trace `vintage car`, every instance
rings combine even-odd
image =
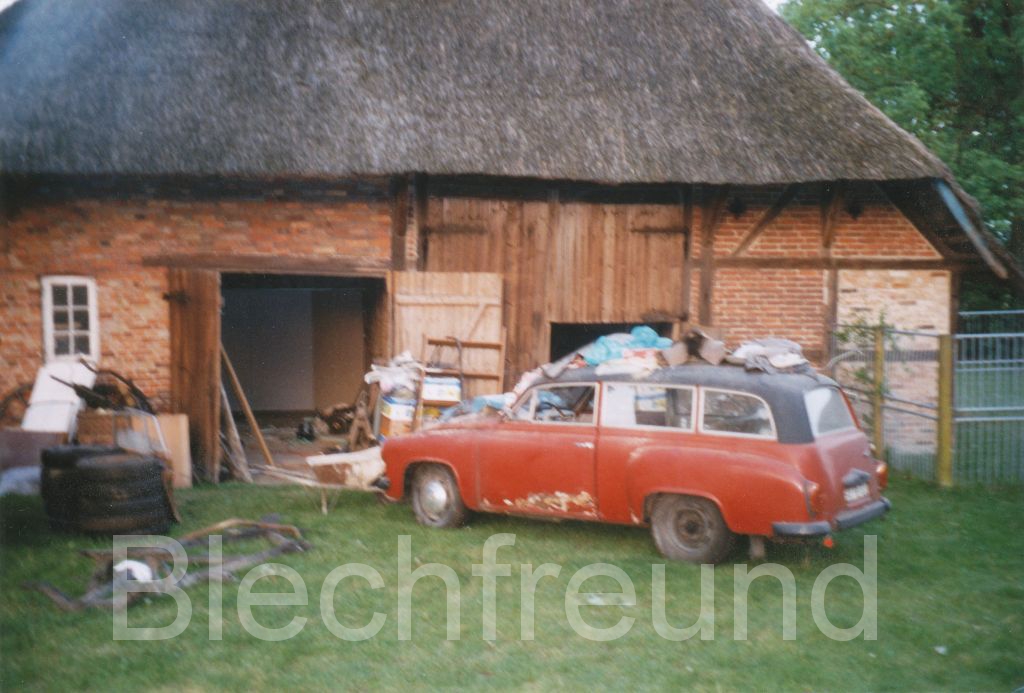
[[[408,495],[419,523],[440,528],[463,524],[467,510],[650,526],[656,548],[668,558],[699,562],[718,562],[728,555],[736,535],[749,535],[762,543],[765,538],[802,537],[831,538],[831,533],[883,516],[891,505],[881,494],[887,483],[887,465],[876,460],[845,395],[834,381],[816,374],[772,374],[746,371],[742,367],[699,364],[662,368],[642,377],[600,375],[592,368],[571,369],[557,379],[537,381],[501,416],[471,416],[387,441],[382,451],[392,500]]]

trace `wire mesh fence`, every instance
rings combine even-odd
[[[952,480],[958,483],[1024,483],[1024,325],[1019,331],[945,336],[934,333],[870,326],[840,326],[833,335],[831,373],[850,395],[862,423],[894,470],[925,479],[936,479],[944,449],[947,461],[952,457]],[[992,312],[963,314],[960,324],[972,324],[976,327],[1013,325],[1018,320],[1024,323],[1024,311],[1010,311],[1003,315]],[[944,357],[953,383],[950,396],[943,395],[941,380]],[[948,433],[943,437],[941,423],[945,411]]]
[[[956,386],[955,391],[956,449],[954,471],[957,481],[991,483],[1024,482],[1024,331],[981,334],[959,334],[954,337]]]

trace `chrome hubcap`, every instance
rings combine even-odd
[[[430,480],[422,486],[421,505],[424,511],[431,515],[436,515],[443,512],[447,507],[449,503],[449,494],[447,488],[442,482],[435,480]]]

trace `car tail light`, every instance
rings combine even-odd
[[[823,509],[823,499],[820,486],[813,482],[806,482],[804,488],[807,507],[810,516],[815,517],[822,513]]]
[[[889,469],[887,464],[883,462],[877,463],[876,472],[876,476],[879,489],[883,490],[887,488],[889,477]]]

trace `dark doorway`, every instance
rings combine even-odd
[[[263,413],[262,420],[273,414],[301,416],[340,403],[354,403],[371,359],[370,331],[375,323],[374,316],[385,288],[382,280],[374,279],[284,275],[242,274],[223,274],[222,279],[223,310],[221,330],[222,340],[253,410]],[[232,396],[233,410],[239,407]]]
[[[661,336],[671,336],[672,323],[665,322],[643,323],[551,323],[550,361],[555,361],[568,354],[573,352],[603,336],[616,333],[628,332],[633,328],[639,325],[646,325],[652,328]]]

